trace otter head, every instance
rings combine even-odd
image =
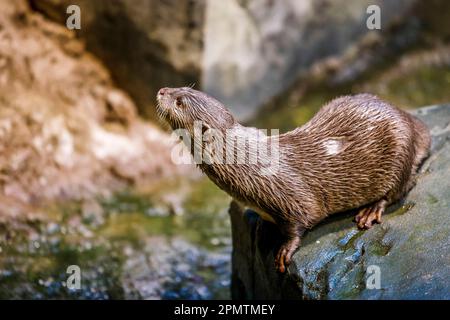
[[[231,114],[220,102],[204,93],[193,89],[189,87],[183,87],[179,88],[163,88],[158,91],[157,98],[157,111],[160,118],[168,123],[172,129],[186,129],[193,135],[194,123],[201,124],[203,130],[213,129],[224,130],[230,128],[235,124],[235,120]]]

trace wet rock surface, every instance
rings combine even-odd
[[[279,299],[283,298],[302,299],[450,299],[450,229],[447,223],[450,217],[450,105],[441,105],[419,109],[415,113],[426,122],[433,136],[432,153],[423,166],[416,186],[403,201],[390,207],[384,217],[383,223],[375,226],[367,231],[359,231],[352,220],[356,212],[340,214],[330,217],[307,233],[302,241],[302,245],[293,258],[293,262],[285,275],[277,274],[274,268],[274,252],[279,246],[280,236],[275,226],[262,220],[252,211],[243,212],[237,204],[232,203],[230,210],[232,225],[233,248],[232,277],[232,296],[236,298],[259,299]],[[381,284],[380,289],[368,289],[366,282],[373,271],[368,271],[369,266],[379,267]]]

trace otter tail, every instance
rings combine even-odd
[[[415,132],[415,136],[416,138],[414,142],[415,150],[415,157],[413,165],[413,168],[417,170],[422,163],[429,155],[431,143],[431,137],[430,132],[427,126],[419,119],[413,116],[412,115],[413,124],[413,128]]]
[[[415,186],[416,182],[417,175],[419,168],[423,162],[429,155],[430,148],[431,144],[431,138],[429,130],[427,126],[420,120],[414,116],[410,115],[411,120],[414,133],[413,137],[415,137],[414,142],[414,157],[409,178],[401,194],[403,195],[411,190]]]

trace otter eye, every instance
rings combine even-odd
[[[176,101],[176,105],[180,107],[181,105],[182,107],[182,102],[180,98],[177,98]]]

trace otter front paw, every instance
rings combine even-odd
[[[275,259],[275,266],[278,272],[283,273],[284,273],[291,262],[292,257],[298,248],[300,243],[300,237],[295,237],[282,244],[278,251],[276,256]]]

